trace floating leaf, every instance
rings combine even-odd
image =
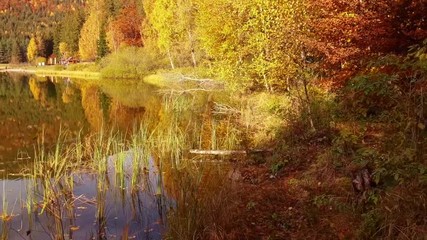
[[[72,231],[76,231],[80,229],[80,227],[78,226],[71,226],[70,229]]]

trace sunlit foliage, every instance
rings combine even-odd
[[[30,41],[27,48],[27,57],[28,61],[32,62],[34,60],[38,53],[36,41],[34,37],[30,39]]]

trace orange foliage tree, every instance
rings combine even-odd
[[[130,4],[124,7],[120,12],[116,19],[111,22],[108,31],[110,45],[112,44],[111,41],[115,43],[112,45],[121,45],[136,46],[140,47],[143,46],[141,31],[141,26],[142,18],[135,4]]]
[[[354,61],[380,54],[391,53],[399,53],[407,51],[409,46],[420,42],[427,37],[427,18],[426,20],[427,5],[424,0],[378,0],[374,1],[362,0],[309,0],[310,10],[312,17],[310,23],[313,35],[304,40],[305,44],[309,50],[322,57],[325,66],[338,68],[357,67],[359,62]]]

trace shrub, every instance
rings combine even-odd
[[[83,71],[92,72],[96,72],[100,70],[100,68],[97,64],[93,63],[80,63],[76,64],[72,64],[67,67],[67,70],[74,71]]]
[[[160,57],[156,54],[143,48],[131,47],[126,47],[121,49],[117,52],[110,55],[101,61],[101,73],[102,77],[111,78],[116,78],[127,79],[136,78],[140,79],[149,73],[155,70],[166,66],[165,58]]]

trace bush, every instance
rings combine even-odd
[[[165,58],[159,57],[159,55],[143,48],[131,47],[126,47],[121,49],[116,53],[110,55],[101,61],[101,73],[102,77],[108,78],[135,79],[142,79],[146,75],[155,70],[163,67],[167,65],[167,62]]]
[[[93,63],[80,63],[76,64],[72,64],[67,67],[67,70],[74,71],[81,71],[92,72],[96,72],[100,70],[100,68],[97,64]]]

